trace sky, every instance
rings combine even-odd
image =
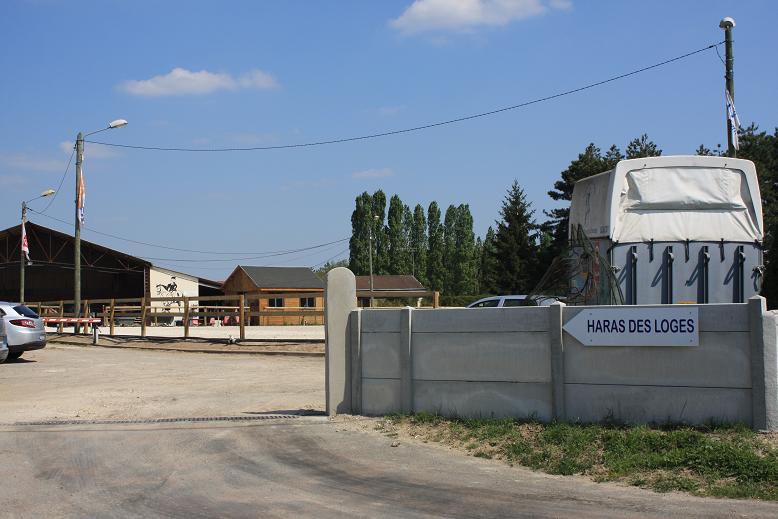
[[[1,229],[18,224],[21,203],[61,183],[77,133],[95,131],[120,118],[130,121],[124,128],[105,131],[86,139],[119,144],[179,148],[236,148],[289,145],[359,136],[413,127],[501,108],[572,89],[678,56],[723,40],[720,18],[734,17],[735,99],[741,121],[772,131],[778,124],[778,67],[774,66],[778,2],[690,1],[478,0],[288,1],[4,0],[0,4],[0,208]],[[87,191],[84,239],[152,260],[154,264],[216,280],[224,279],[237,264],[313,266],[347,256],[350,219],[355,197],[364,190],[398,194],[406,204],[469,204],[479,236],[498,218],[501,201],[515,178],[525,190],[539,219],[556,204],[546,195],[561,172],[592,141],[604,150],[645,133],[667,154],[692,154],[699,144],[726,146],[723,65],[712,49],[678,62],[583,92],[486,117],[399,135],[322,146],[214,153],[137,150],[86,143],[84,170]],[[56,198],[34,200],[30,221],[73,233],[75,178],[72,163]],[[272,251],[293,251],[323,244],[328,246],[270,257]]]

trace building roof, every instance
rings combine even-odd
[[[401,291],[426,291],[426,289],[413,275],[373,275],[373,287],[375,291],[390,291],[394,290]],[[356,276],[356,287],[357,291],[370,291],[370,276]]]
[[[324,289],[324,284],[309,267],[279,267],[245,266],[239,265],[238,268],[243,270],[257,287],[261,289],[268,288],[303,289]]]

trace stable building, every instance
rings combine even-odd
[[[324,283],[309,267],[283,267],[243,266],[239,265],[221,285],[224,295],[244,294],[251,312],[267,312],[271,314],[251,318],[250,324],[269,325],[286,325],[323,324],[323,315],[305,315],[306,311],[322,311],[324,306]],[[271,315],[276,311],[285,315]],[[288,315],[295,312],[302,315]],[[254,295],[262,298],[250,297]]]
[[[418,298],[430,296],[430,292],[412,275],[372,275],[373,292],[375,293],[375,298],[390,298],[397,297]],[[356,280],[356,289],[359,307],[370,307],[371,276],[355,276]]]
[[[82,302],[96,299],[187,296],[192,297],[221,294],[221,283],[155,266],[149,261],[82,239],[81,244],[81,296]],[[31,222],[26,223],[30,261],[25,268],[25,301],[31,302],[72,300],[74,293],[74,236]],[[19,301],[20,291],[21,224],[0,231],[0,300]]]

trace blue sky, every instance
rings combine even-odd
[[[755,121],[765,130],[778,126],[778,68],[773,64],[778,4],[768,1],[642,2],[563,0],[427,0],[314,2],[294,1],[261,2],[5,0],[0,6],[0,66],[4,72],[0,87],[0,216],[5,228],[18,223],[20,202],[59,184],[76,132],[97,130],[116,118],[128,119],[128,127],[99,134],[93,138],[122,144],[181,147],[243,147],[290,144],[361,135],[429,123],[511,105],[603,79],[691,51],[724,39],[717,22],[724,16],[735,17],[736,104],[743,123]],[[589,91],[491,117],[399,136],[313,148],[227,153],[181,153],[119,149],[87,144],[84,168],[87,188],[86,227],[139,241],[186,249],[246,253],[295,249],[348,237],[354,197],[364,190],[397,193],[409,205],[470,203],[479,235],[497,218],[501,198],[515,177],[523,185],[538,214],[554,205],[546,194],[567,164],[591,141],[606,149],[645,132],[668,154],[692,153],[699,144],[725,144],[722,63],[710,50],[683,61]],[[219,256],[178,252],[124,242],[85,230],[83,238],[151,259],[157,264],[222,280],[238,261],[187,262]],[[277,258],[241,261],[247,264],[313,265],[332,257],[345,257],[346,243]],[[46,214],[73,222],[74,177],[72,166],[62,190]],[[30,220],[69,232],[73,227],[33,214]]]

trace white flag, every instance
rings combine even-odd
[[[739,151],[739,135],[740,123],[738,115],[735,108],[734,103],[729,91],[725,87],[725,95],[727,114],[730,123],[732,135],[732,142],[735,149]]]
[[[29,251],[28,240],[24,221],[22,222],[21,235],[22,236],[21,243],[21,249],[25,256],[27,261],[30,262]]]

